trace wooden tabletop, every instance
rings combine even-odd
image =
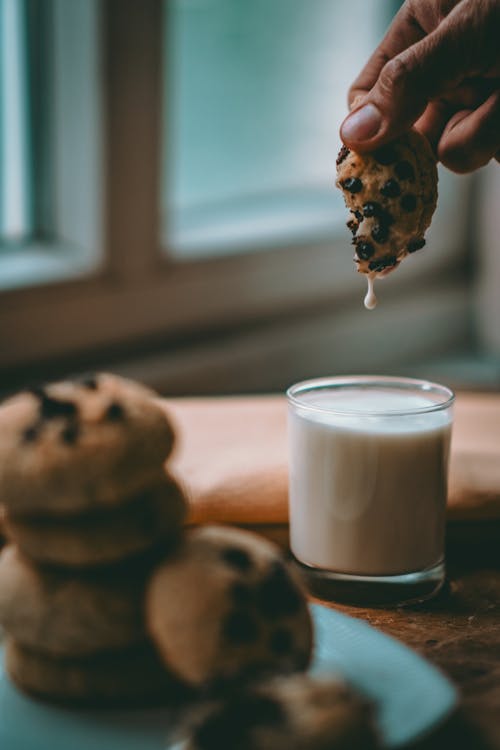
[[[469,529],[465,536],[461,529],[450,528],[447,553],[448,563],[448,581],[442,593],[435,599],[419,606],[390,609],[361,608],[337,604],[331,605],[352,616],[362,618],[375,627],[400,640],[420,653],[449,676],[461,692],[461,707],[446,723],[426,738],[413,745],[414,750],[442,750],[447,747],[457,750],[500,750],[500,521],[492,525],[485,541],[484,529],[478,530],[482,540],[474,538],[474,529]]]
[[[333,605],[354,617],[360,617],[415,649],[444,671],[462,692],[462,707],[441,729],[413,747],[417,750],[452,748],[456,750],[500,750],[500,394],[463,394],[457,396],[448,505],[448,584],[435,600],[415,608],[367,609]],[[174,459],[174,470],[186,484],[191,503],[191,523],[222,522],[245,526],[272,538],[286,548],[288,539],[286,433],[286,402],[282,396],[266,396],[223,399],[176,399],[162,402],[176,423],[179,440],[178,451]]]

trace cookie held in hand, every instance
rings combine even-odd
[[[277,547],[255,534],[227,527],[207,526],[189,532],[183,545],[154,572],[146,593],[146,618],[149,632],[169,669],[181,679],[196,688],[215,686],[269,672],[289,672],[306,668],[310,660],[312,645],[312,624],[305,597],[295,573],[287,565]]]
[[[342,145],[337,160],[337,176],[336,185],[342,190],[347,208],[351,210],[352,218],[347,222],[353,236],[352,241],[355,247],[355,260],[359,273],[385,275],[391,271],[408,255],[422,248],[425,244],[424,235],[430,223],[437,203],[437,171],[435,158],[427,139],[415,130],[411,130],[399,138],[371,153],[359,154]]]

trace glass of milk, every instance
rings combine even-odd
[[[445,386],[417,379],[370,376],[317,378],[297,384],[287,390],[289,409],[289,496],[291,549],[297,561],[305,568],[312,592],[324,598],[344,600],[360,604],[380,604],[423,600],[437,593],[445,580],[444,541],[448,462],[453,412],[454,393]]]

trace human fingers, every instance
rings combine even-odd
[[[500,22],[500,3],[481,0],[481,5],[487,8],[487,16],[477,16],[477,5],[467,0],[462,0],[433,31],[389,60],[382,69],[374,85],[341,126],[341,137],[345,144],[359,151],[372,150],[395,137],[408,128],[424,113],[429,102],[454,88],[466,77],[480,73],[491,66],[498,55],[496,31]]]
[[[348,104],[351,109],[355,102],[362,100],[373,87],[386,63],[401,52],[425,36],[427,32],[415,23],[407,2],[402,7],[395,16],[386,34],[361,71],[351,86],[348,93]]]
[[[437,147],[437,152],[439,160],[452,171],[460,173],[470,172],[486,164],[493,158],[498,160],[500,153],[500,92],[497,91],[475,110],[462,110],[451,117],[442,134]]]
[[[461,0],[406,0],[392,21],[388,31],[359,74],[350,88],[348,96],[348,104],[352,110],[355,99],[359,100],[367,94],[375,84],[383,68],[387,62],[434,30],[439,24]]]
[[[431,101],[414,125],[415,129],[425,135],[435,151],[442,134],[450,118],[458,112],[462,112],[466,110],[474,110],[486,101],[490,95],[498,89],[498,82],[484,79],[471,79],[465,81],[455,88],[446,93],[444,97]]]
[[[436,152],[439,141],[449,119],[455,111],[445,100],[437,100],[430,102],[424,112],[414,124],[414,128],[427,138],[432,148]]]

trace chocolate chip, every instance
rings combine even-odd
[[[338,166],[339,165],[346,159],[350,152],[350,150],[343,144],[340,149],[336,160],[336,165]]]
[[[424,238],[419,238],[410,241],[407,246],[408,253],[412,253],[417,251],[425,246],[426,242]]]
[[[352,219],[347,222],[347,226],[350,230],[353,235],[355,234],[359,225],[357,221],[354,219]]]
[[[228,547],[222,551],[221,555],[225,563],[239,570],[244,572],[248,570],[252,567],[252,561],[250,555],[243,549],[236,547]]]
[[[274,619],[278,617],[296,614],[299,610],[301,605],[301,598],[298,591],[289,578],[284,568],[279,564],[274,564],[267,576],[261,583],[258,589],[257,594],[256,601],[258,609],[264,616],[270,619]]]
[[[228,697],[224,703],[210,714],[195,730],[193,734],[194,746],[197,750],[222,750],[227,747],[233,750],[251,750],[255,748],[255,744],[252,740],[252,730],[256,727],[277,726],[285,721],[286,717],[282,707],[279,703],[270,697],[259,695],[254,695],[247,690]]]
[[[397,177],[401,180],[409,180],[413,181],[415,178],[415,174],[414,169],[410,162],[405,160],[397,163],[394,168],[395,173]]]
[[[261,726],[265,725],[269,726],[281,723],[285,718],[282,706],[275,700],[269,697],[257,695],[252,696],[243,697],[245,713],[248,715],[252,725],[257,724]]]
[[[362,260],[367,260],[372,257],[375,252],[375,249],[371,243],[367,242],[361,242],[356,245],[356,250],[358,257]]]
[[[70,401],[51,397],[45,392],[43,392],[40,407],[40,415],[42,420],[47,420],[61,418],[75,417],[77,414],[77,407],[75,403]]]
[[[291,633],[289,630],[282,628],[278,628],[271,633],[269,644],[270,650],[277,655],[284,655],[291,652],[293,648],[293,638]]]
[[[381,164],[386,166],[394,163],[397,159],[397,152],[395,148],[392,144],[387,144],[373,152],[373,156],[377,162]]]
[[[73,445],[77,441],[80,431],[78,424],[75,422],[71,422],[61,431],[61,438],[63,442],[69,445]]]
[[[229,701],[217,710],[212,712],[193,732],[193,743],[195,750],[220,750],[225,747],[240,747],[244,750],[248,750],[250,746],[250,738],[248,735],[248,729],[241,721],[241,716],[237,716],[237,712],[231,711]]]
[[[394,219],[392,217],[379,203],[375,202],[368,202],[363,205],[363,213],[366,218],[370,218],[374,217],[378,219],[380,224],[382,224],[388,227],[394,223]]]
[[[116,402],[112,402],[108,407],[105,414],[105,419],[111,421],[120,421],[124,419],[125,413],[124,409],[120,403]]]
[[[371,233],[373,240],[380,244],[385,243],[388,237],[389,231],[387,227],[381,224],[377,224],[373,229]]]
[[[227,614],[223,624],[223,635],[224,639],[235,645],[252,643],[257,640],[259,632],[258,624],[249,612],[236,609]]]
[[[379,272],[391,267],[395,266],[397,263],[397,258],[394,256],[387,256],[382,258],[374,260],[369,263],[369,271]]]
[[[42,400],[45,396],[46,394],[44,388],[40,386],[34,386],[27,389],[28,392],[38,399]]]
[[[380,191],[385,197],[392,198],[398,197],[402,193],[398,182],[391,178],[385,182]]]
[[[415,194],[406,194],[401,197],[400,204],[403,210],[407,212],[413,212],[416,208],[417,204],[417,200]]]
[[[240,582],[235,582],[231,587],[229,591],[229,595],[233,602],[234,603],[241,606],[248,605],[252,600],[252,591],[250,587]]]
[[[382,206],[378,202],[369,202],[363,204],[363,213],[366,218],[377,217],[383,212]]]
[[[344,189],[353,194],[358,193],[362,190],[362,182],[359,178],[355,177],[345,179],[341,184]]]
[[[355,218],[359,221],[362,221],[363,219],[363,214],[361,211],[357,210],[355,210],[354,213]]]
[[[98,390],[98,381],[96,376],[88,376],[84,376],[79,382],[81,385],[90,390]]]
[[[35,442],[40,434],[40,425],[34,425],[27,428],[22,434],[22,438],[24,442]]]

